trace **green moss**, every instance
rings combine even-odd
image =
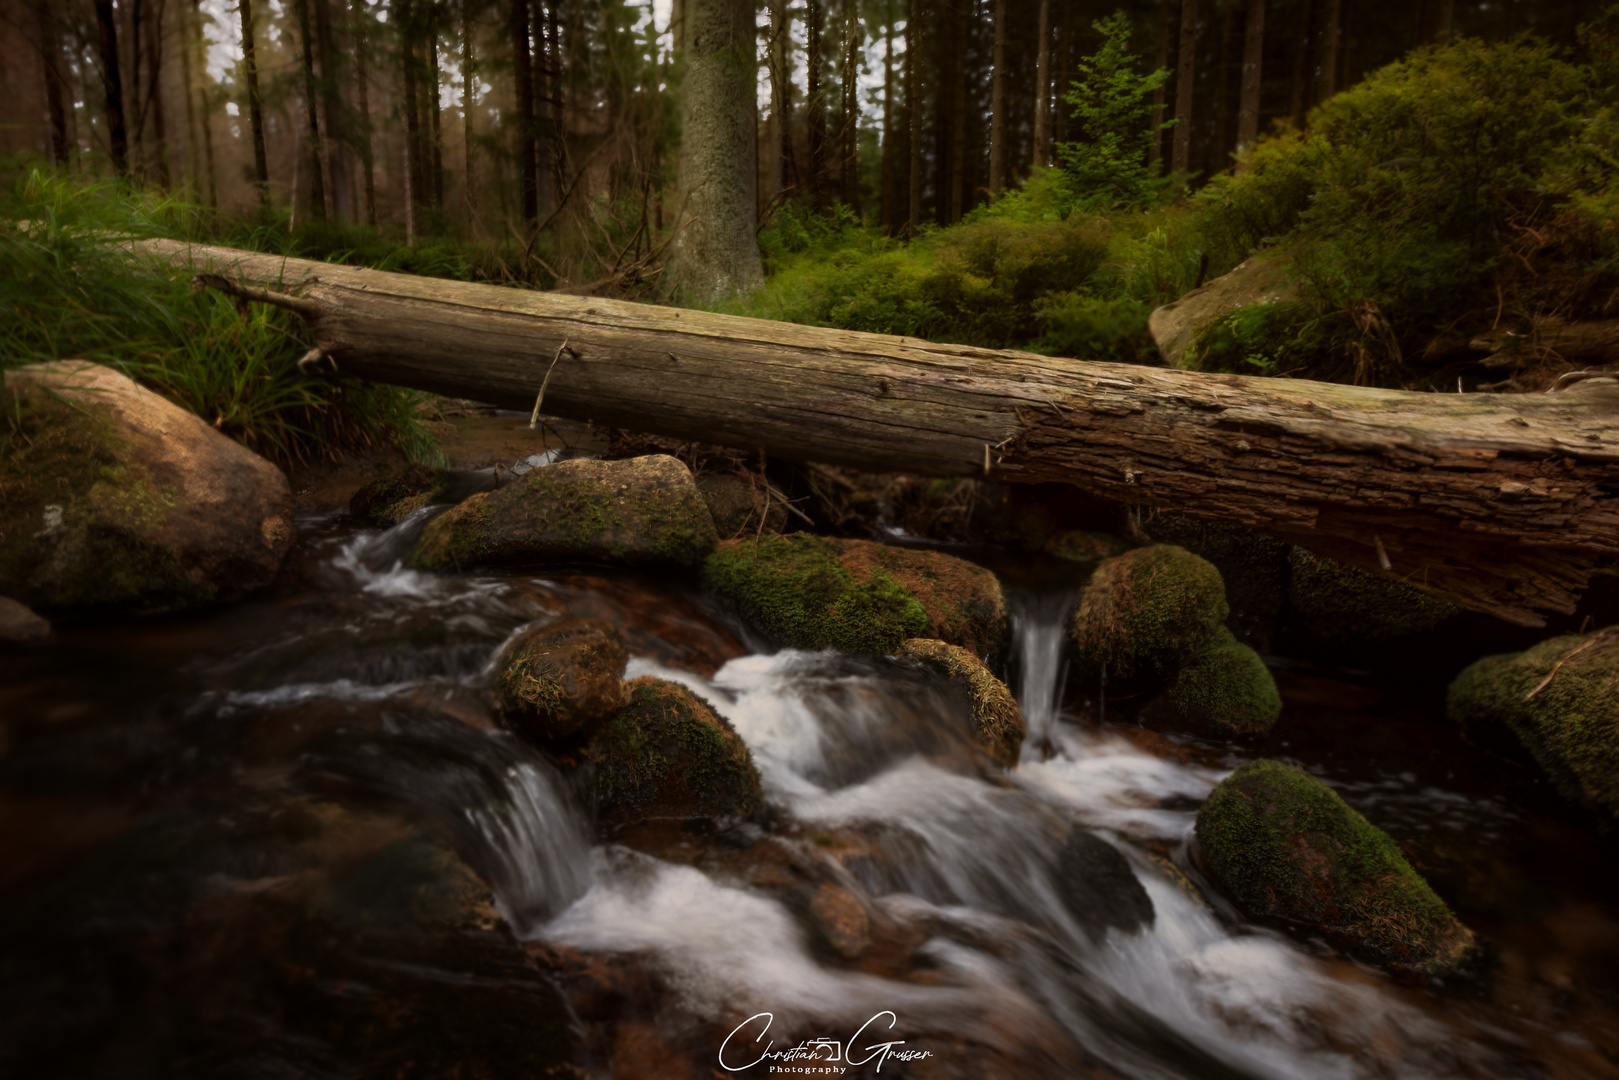
[[[765,808],[757,774],[745,743],[708,703],[680,685],[644,676],[629,683],[630,704],[612,716],[583,752],[594,768],[593,783],[603,821],[613,826],[654,818],[730,817],[757,818]]]
[[[1015,698],[1002,681],[994,676],[985,664],[967,650],[932,639],[911,639],[904,642],[898,653],[919,659],[925,665],[961,686],[969,698],[974,743],[1006,768],[1016,768],[1025,731],[1023,716]]]
[[[1501,723],[1510,728],[1547,773],[1562,795],[1586,807],[1619,816],[1619,708],[1615,705],[1619,679],[1619,634],[1606,630],[1596,634],[1557,636],[1522,652],[1483,658],[1464,670],[1451,685],[1446,706],[1452,719],[1464,724]]]
[[[1269,731],[1281,714],[1282,701],[1274,680],[1260,656],[1226,631],[1214,645],[1181,670],[1165,693],[1165,703],[1174,721],[1193,730],[1219,736],[1261,734]]]
[[[1289,607],[1295,623],[1320,641],[1378,640],[1426,632],[1462,610],[1458,606],[1396,580],[1385,578],[1313,554],[1301,548],[1294,548],[1290,555]]]
[[[1173,545],[1157,545],[1137,549],[1100,563],[1077,607],[1071,629],[1082,662],[1124,679],[1169,675],[1218,640],[1229,612],[1220,573],[1207,561]]]
[[[1290,545],[1248,526],[1233,522],[1202,518],[1178,512],[1158,512],[1142,525],[1154,541],[1177,545],[1209,561],[1219,572],[1225,585],[1227,600],[1235,616],[1271,617],[1278,614],[1287,601]]]
[[[1195,833],[1201,852],[1218,880],[1250,913],[1326,934],[1359,956],[1398,969],[1434,973],[1455,967],[1475,949],[1475,939],[1409,863],[1391,838],[1342,801],[1335,792],[1299,768],[1263,759],[1243,766],[1216,788],[1198,814]]]
[[[172,548],[156,539],[176,501],[176,491],[153,482],[143,467],[131,461],[129,448],[101,405],[79,405],[39,390],[4,393],[4,417],[0,419],[0,591],[42,611],[61,612],[93,607],[158,612],[206,605],[215,598],[214,586],[191,577]]]
[[[456,571],[480,565],[492,549],[487,526],[492,516],[488,501],[492,494],[486,493],[474,496],[429,522],[419,539],[409,563],[413,568],[427,570]]]

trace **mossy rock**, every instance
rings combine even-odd
[[[1404,583],[1335,562],[1295,546],[1290,555],[1289,609],[1294,624],[1321,642],[1363,641],[1380,640],[1427,632],[1463,609]]]
[[[983,751],[1006,768],[1016,768],[1025,731],[1023,716],[1015,698],[1003,682],[992,674],[986,665],[968,650],[938,640],[915,638],[904,642],[899,651],[900,655],[913,657],[962,688],[969,698],[973,741]]]
[[[349,514],[361,523],[381,528],[395,526],[418,509],[437,503],[457,503],[474,494],[496,489],[496,477],[493,470],[459,470],[435,468],[414,462],[404,469],[373,481],[356,491],[349,503]]]
[[[73,361],[6,372],[0,423],[0,591],[30,607],[54,614],[100,609],[146,612],[175,611],[240,597],[271,582],[295,536],[290,487],[279,468],[214,430],[208,423],[109,368]]]
[[[1125,680],[1169,676],[1220,639],[1229,610],[1220,574],[1211,563],[1178,547],[1162,544],[1139,548],[1100,563],[1075,610],[1070,630],[1082,663],[1093,670],[1105,666],[1108,674]]]
[[[1227,600],[1235,615],[1269,619],[1279,614],[1288,599],[1290,546],[1258,530],[1239,523],[1202,518],[1178,512],[1159,512],[1143,524],[1143,528],[1154,542],[1178,545],[1209,561],[1219,570],[1225,585]]]
[[[721,543],[705,563],[705,579],[717,596],[780,646],[812,650],[829,649],[866,655],[893,655],[910,638],[933,638],[986,657],[1000,648],[1008,621],[999,582],[991,572],[967,561],[937,552],[891,547],[869,541],[837,539],[801,533]]]
[[[576,619],[524,631],[505,648],[497,666],[496,687],[503,713],[511,725],[548,743],[571,737],[628,704],[628,694],[622,681],[627,665],[627,650],[616,627],[597,619]]]
[[[1264,734],[1272,728],[1281,714],[1282,700],[1275,681],[1259,654],[1226,631],[1213,645],[1180,670],[1165,692],[1146,711],[1146,719],[1156,726],[1177,728],[1208,736],[1225,737]]]
[[[1484,657],[1463,671],[1449,688],[1447,710],[1452,719],[1463,724],[1504,723],[1520,740],[1566,798],[1589,808],[1619,817],[1619,651],[1619,633],[1607,629],[1594,634],[1557,636],[1519,653]]]
[[[573,560],[628,565],[696,566],[718,541],[713,520],[684,463],[665,454],[615,461],[571,460],[535,468],[502,488],[472,496],[430,522],[420,537],[411,564],[425,570],[460,570],[474,567],[517,566],[555,560]]]
[[[1332,789],[1299,768],[1264,759],[1244,765],[1219,785],[1199,811],[1194,832],[1203,857],[1219,882],[1253,915],[1324,935],[1358,957],[1395,970],[1433,975],[1453,970],[1473,956],[1478,941],[1412,867],[1392,839],[1349,806]]]
[[[629,682],[630,704],[611,716],[586,746],[582,757],[593,766],[592,782],[601,822],[611,829],[650,819],[758,818],[764,806],[759,777],[747,747],[728,722],[716,714],[708,703],[681,685],[647,676]]]
[[[1124,553],[1136,545],[1129,539],[1107,533],[1084,530],[1068,530],[1050,537],[1043,547],[1047,554],[1069,561],[1085,563],[1097,563]]]

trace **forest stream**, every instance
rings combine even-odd
[[[425,575],[399,561],[432,508],[385,532],[355,528],[342,516],[306,516],[277,584],[253,601],[200,616],[62,628],[54,645],[0,656],[0,798],[8,825],[0,834],[0,1069],[10,1076],[450,1076],[470,1060],[503,1062],[499,1075],[756,1076],[771,1070],[891,1076],[1346,1077],[1591,1077],[1619,1075],[1619,918],[1612,841],[1516,761],[1469,742],[1444,717],[1439,688],[1268,657],[1286,701],[1276,732],[1241,748],[1159,735],[1112,717],[1099,692],[1067,678],[1062,624],[1079,586],[1074,570],[971,549],[1006,580],[1014,630],[1007,675],[1028,720],[1021,765],[1006,772],[968,748],[964,704],[916,666],[828,653],[772,652],[697,588],[616,571]],[[1265,755],[1303,764],[1393,838],[1490,950],[1482,974],[1406,985],[1314,942],[1247,921],[1201,870],[1189,839],[1200,802],[1238,764]],[[599,839],[581,787],[499,725],[489,692],[495,656],[520,627],[570,614],[614,622],[631,648],[629,676],[651,674],[692,687],[735,727],[757,763],[770,809],[766,824],[645,825]],[[1122,852],[1126,872],[1113,872],[1097,842]],[[498,912],[477,913],[482,879]]]

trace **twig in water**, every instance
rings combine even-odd
[[[553,371],[562,354],[566,351],[570,351],[567,338],[558,349],[542,380],[530,420],[529,429],[534,430],[537,425],[546,387]]]

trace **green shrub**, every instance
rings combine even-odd
[[[1148,162],[1148,147],[1173,121],[1154,129],[1149,122],[1153,109],[1152,98],[1169,77],[1168,70],[1159,69],[1144,75],[1137,73],[1138,57],[1128,54],[1131,27],[1129,18],[1122,9],[1092,25],[1104,40],[1097,52],[1080,60],[1076,79],[1065,96],[1081,134],[1079,141],[1058,143],[1058,157],[1072,187],[1076,204],[1087,208],[1138,207],[1151,202],[1166,186]]]

